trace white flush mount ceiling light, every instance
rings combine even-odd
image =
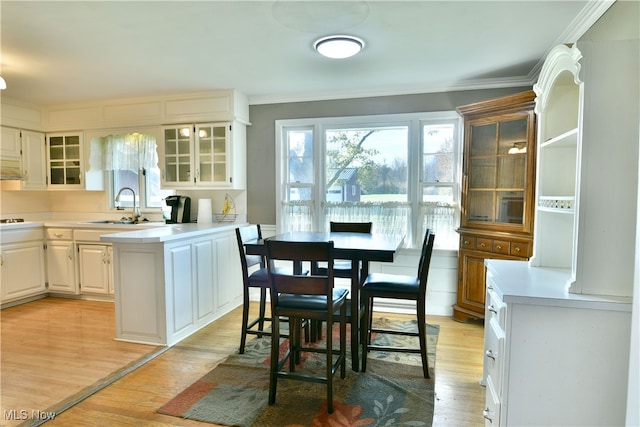
[[[350,57],[360,52],[364,47],[364,41],[361,39],[353,36],[343,35],[333,35],[329,36],[323,37],[315,41],[314,48],[321,54],[326,57],[337,59],[341,59]]]

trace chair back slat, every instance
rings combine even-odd
[[[426,293],[427,282],[430,265],[431,258],[432,256],[435,238],[435,234],[429,229],[427,229],[424,239],[422,247],[418,270],[418,277],[420,285],[419,293],[424,296]]]
[[[370,234],[372,229],[372,222],[335,222],[331,221],[330,224],[330,232],[346,232],[365,233]]]
[[[288,294],[311,295],[322,295],[331,296],[334,284],[333,269],[333,242],[286,242],[268,239],[264,241],[267,249],[267,266],[271,283],[272,297],[277,301],[278,295],[282,293]],[[326,262],[328,266],[327,275],[298,275],[278,269],[275,265],[276,261],[303,262]]]
[[[240,255],[243,270],[247,270],[255,265],[260,264],[260,268],[265,268],[265,264],[264,257],[257,255],[247,255],[245,249],[244,244],[248,242],[262,239],[260,224],[255,224],[236,228],[236,234]]]

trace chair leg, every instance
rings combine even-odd
[[[362,292],[361,297],[364,302],[364,316],[361,323],[361,342],[362,346],[361,365],[361,372],[366,372],[367,359],[368,351],[368,346],[370,342],[371,319],[372,315],[371,307],[372,305],[372,297]]]
[[[419,338],[421,359],[422,359],[423,372],[424,378],[430,378],[428,362],[427,353],[426,326],[426,317],[425,315],[426,305],[424,301],[418,301],[417,306],[417,315]]]
[[[327,328],[326,351],[326,367],[327,389],[327,410],[329,414],[333,413],[333,377],[332,373],[333,363],[333,344],[332,339],[333,321],[327,321]]]
[[[346,334],[347,336],[346,330],[347,316],[346,305],[343,305],[341,312],[340,335],[340,354],[342,358],[341,369],[341,377],[343,380],[346,376]]]
[[[247,334],[247,328],[249,313],[249,298],[248,291],[249,290],[245,289],[243,299],[244,299],[243,303],[242,324],[241,339],[239,351],[239,354],[244,354],[246,342]]]
[[[279,359],[279,322],[272,322],[271,347],[271,360],[270,371],[269,394],[269,405],[273,405],[276,400],[277,378]]]
[[[264,324],[266,309],[266,293],[267,289],[262,287],[261,289],[260,287],[260,296],[259,315],[258,331],[263,331],[264,329]],[[262,334],[258,334],[258,338],[262,338]]]

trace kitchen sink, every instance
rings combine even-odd
[[[131,220],[97,220],[95,221],[87,221],[87,223],[94,224],[135,224],[137,223]]]

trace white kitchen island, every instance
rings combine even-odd
[[[139,343],[171,346],[240,305],[242,301],[242,277],[234,228],[245,224],[204,224],[191,223],[105,235],[100,240],[113,244],[115,295],[116,339]]]

